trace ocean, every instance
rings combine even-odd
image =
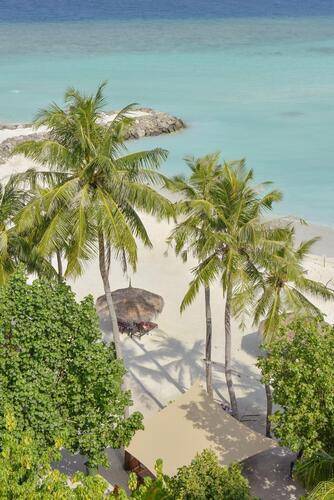
[[[128,144],[131,149],[163,146],[171,152],[163,170],[170,174],[187,172],[182,157],[220,151],[224,160],[246,157],[248,166],[254,169],[256,180],[271,180],[285,195],[278,212],[285,215],[293,214],[312,222],[334,226],[334,2],[325,0],[168,0],[21,0],[0,0],[0,122],[30,121],[37,110],[54,100],[58,102],[67,86],[75,86],[88,92],[93,91],[99,82],[108,80],[108,109],[117,109],[131,101],[181,116],[188,124],[186,131],[168,136],[149,138]]]

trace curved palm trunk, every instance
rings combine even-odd
[[[212,346],[212,317],[211,312],[210,293],[210,289],[207,285],[205,288],[205,303],[206,325],[206,333],[205,352],[206,374],[206,382],[207,392],[210,397],[213,398],[212,373],[212,364],[211,360]]]
[[[99,234],[99,264],[101,277],[103,282],[105,295],[109,312],[110,319],[112,328],[112,332],[106,332],[104,335],[103,340],[107,345],[114,341],[117,359],[123,359],[123,356],[120,338],[120,334],[115,310],[112,298],[110,285],[109,278],[109,273],[108,266],[106,260],[106,256],[104,238],[102,233]]]
[[[56,253],[57,260],[58,274],[58,281],[61,282],[63,281],[63,268],[61,255],[61,251],[59,250],[57,250]]]
[[[273,403],[272,398],[272,392],[270,384],[265,384],[266,398],[267,404],[266,423],[266,435],[267,437],[271,437],[271,424],[270,417],[272,414]]]
[[[231,291],[230,286],[226,293],[225,316],[225,376],[230,399],[231,407],[234,418],[239,418],[238,411],[237,401],[235,393],[233,381],[232,376],[232,352],[231,329]]]

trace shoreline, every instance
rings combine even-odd
[[[130,140],[173,133],[186,128],[186,124],[182,119],[164,112],[153,110],[155,109],[144,107],[140,107],[126,113],[126,116],[132,119],[132,124],[125,133],[125,139]],[[36,129],[33,124],[27,123],[0,123],[0,165],[5,163],[9,160],[12,149],[18,144],[26,140],[40,140],[46,138],[48,134],[47,128],[43,126]],[[115,111],[101,112],[100,124],[107,126],[113,121],[117,114]]]
[[[296,234],[296,239],[297,243],[317,237],[320,237],[319,241],[315,242],[310,255],[313,255],[319,257],[334,258],[334,227],[306,221],[304,224],[299,221],[302,219],[289,215],[287,216],[278,216],[273,218],[274,221],[292,222],[295,228]]]

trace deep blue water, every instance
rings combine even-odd
[[[101,19],[175,19],[198,18],[255,17],[300,16],[326,16],[334,14],[334,2],[330,0],[4,0],[0,1],[0,20],[7,22],[25,22],[66,21]]]
[[[163,168],[170,175],[185,170],[183,156],[191,154],[200,155],[219,150],[225,159],[246,158],[249,166],[253,167],[258,180],[271,180],[285,193],[280,211],[334,226],[334,1],[308,0],[234,0],[136,0],[85,1],[63,0],[0,1],[0,121],[27,121],[32,119],[37,110],[53,100],[60,101],[66,87],[73,85],[86,91],[93,91],[101,80],[108,80],[108,108],[118,108],[130,102],[136,102],[176,114],[185,119],[189,127],[182,133],[139,141],[131,144],[131,148],[162,146],[170,150],[170,156]]]

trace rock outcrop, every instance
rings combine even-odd
[[[138,139],[147,136],[157,136],[163,134],[167,134],[178,131],[186,127],[185,123],[181,119],[163,112],[158,111],[148,108],[139,108],[129,114],[133,121],[125,135],[125,139]],[[41,140],[47,137],[47,132],[44,131],[34,130],[30,124],[14,124],[8,125],[4,124],[0,124],[0,131],[7,130],[15,130],[15,132],[22,129],[22,135],[16,135],[3,140],[0,144],[0,163],[6,162],[14,147],[21,142],[29,140]],[[115,112],[110,112],[102,114],[102,123],[106,125],[112,121],[115,116]],[[27,129],[31,129],[31,133],[27,133]]]

